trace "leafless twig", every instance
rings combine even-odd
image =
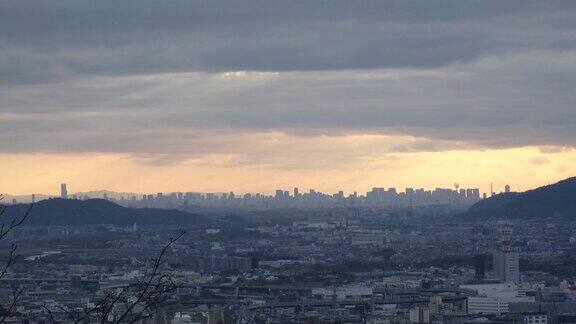
[[[27,210],[22,217],[14,217],[7,222],[2,222],[0,225],[0,241],[6,237],[12,231],[23,223],[29,216],[33,206],[31,203]],[[23,287],[18,287],[13,290],[10,306],[9,304],[2,318],[0,318],[0,323],[4,323],[6,320],[12,313],[17,303],[23,292]],[[14,265],[17,260],[18,256],[16,253],[17,245],[13,243],[10,245],[8,258],[3,267],[0,268],[0,280],[6,274],[10,267]],[[6,206],[2,205],[0,208],[0,219],[5,216],[6,210]],[[4,195],[0,195],[0,202],[4,199]]]
[[[142,278],[138,279],[132,285],[127,285],[116,291],[106,291],[104,294],[93,307],[85,307],[82,315],[74,314],[68,311],[65,311],[70,321],[77,323],[84,321],[93,316],[99,317],[100,323],[107,323],[110,316],[113,312],[116,305],[120,304],[125,307],[119,315],[115,316],[114,323],[134,323],[152,317],[154,309],[169,299],[180,286],[171,277],[161,273],[161,267],[165,264],[164,257],[169,248],[186,233],[182,230],[165,245],[155,259],[151,260],[151,266],[150,270],[146,272]],[[56,323],[54,316],[49,312],[50,321]]]
[[[18,287],[13,291],[10,305],[7,307],[3,316],[0,320],[0,323],[4,323],[6,320],[12,313],[23,291],[23,287]]]

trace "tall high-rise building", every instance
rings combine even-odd
[[[519,255],[511,251],[511,238],[512,230],[510,226],[505,226],[500,229],[500,245],[493,255],[493,261],[495,276],[502,282],[514,282],[518,283],[520,280]]]
[[[284,197],[284,191],[280,189],[277,189],[275,192],[275,199],[283,199]]]
[[[509,193],[511,192],[511,188],[510,185],[506,184],[504,188],[505,193]]]
[[[494,269],[496,277],[502,282],[519,282],[520,280],[519,261],[519,257],[517,253],[511,252],[506,253],[502,251],[498,250],[494,252]]]
[[[60,197],[63,199],[68,199],[68,194],[67,187],[66,183],[62,183],[61,186],[61,193]]]

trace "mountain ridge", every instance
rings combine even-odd
[[[101,225],[105,224],[118,225],[130,225],[136,223],[140,225],[186,225],[208,223],[207,219],[201,216],[174,209],[134,208],[124,207],[103,199],[94,199],[84,200],[53,198],[34,203],[30,213],[23,226],[62,226]],[[30,204],[7,205],[4,217],[9,220],[15,217],[22,217],[30,207]]]
[[[562,181],[523,192],[517,193],[509,193],[499,194],[481,201],[473,205],[464,213],[459,215],[466,219],[480,219],[484,220],[509,218],[510,219],[530,219],[554,217],[557,218],[576,218],[576,177],[570,177]]]

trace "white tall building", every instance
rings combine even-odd
[[[61,197],[62,199],[66,199],[68,198],[67,185],[64,183],[62,183],[61,186]]]
[[[497,278],[502,282],[520,282],[519,256],[518,253],[511,252],[507,252],[496,250],[493,255],[494,267],[494,271]]]

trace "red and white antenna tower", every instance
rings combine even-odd
[[[506,225],[500,229],[500,248],[502,252],[507,253],[511,252],[511,243],[512,229],[510,226]]]

